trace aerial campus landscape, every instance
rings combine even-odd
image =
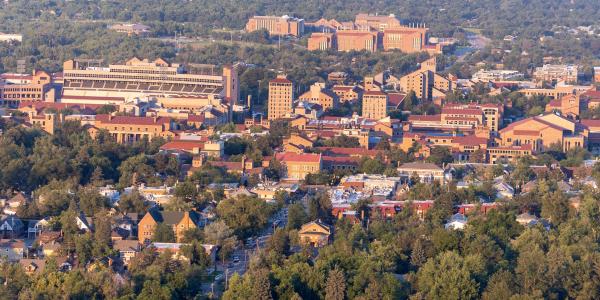
[[[600,299],[600,1],[594,0],[407,0],[403,1],[319,0],[127,0],[7,0],[0,2],[0,299],[414,299]]]

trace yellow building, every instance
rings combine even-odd
[[[532,117],[512,123],[499,131],[501,146],[515,146],[530,145],[532,153],[540,152],[545,150],[552,145],[560,145],[565,152],[573,148],[580,147],[586,147],[587,139],[584,132],[580,132],[577,125],[573,121],[558,115],[552,113],[541,116]]]
[[[116,141],[120,143],[128,143],[137,141],[146,138],[150,140],[157,137],[161,137],[165,138],[174,137],[174,133],[170,131],[172,123],[170,118],[158,117],[141,117],[123,116],[101,115],[97,115],[93,127],[90,128],[90,133],[94,138],[98,131],[99,130],[107,130]]]
[[[284,117],[289,114],[293,111],[293,83],[287,79],[285,75],[278,75],[276,79],[271,80],[269,83],[268,108],[268,120],[275,120]]]
[[[407,75],[401,77],[399,81],[400,89],[404,92],[414,91],[417,97],[421,99],[432,100],[433,98],[446,96],[444,95],[453,89],[452,82],[448,79],[435,72],[437,63],[435,57],[423,62],[420,69]]]
[[[308,245],[314,247],[322,247],[328,244],[331,237],[332,231],[330,226],[318,220],[303,224],[298,233],[299,235],[300,243],[303,245]]]
[[[35,101],[56,102],[57,96],[57,91],[51,75],[43,71],[34,71],[32,75],[18,74],[4,74],[0,75],[0,105],[10,106],[14,107],[18,106],[20,102],[29,101]]]
[[[362,98],[362,91],[358,86],[342,85],[335,85],[332,87],[332,91],[337,95],[340,102],[345,102],[359,100]]]
[[[308,174],[314,174],[319,173],[322,169],[322,161],[321,154],[304,153],[300,154],[289,152],[283,153],[277,153],[274,158],[284,166],[284,178],[295,180],[304,180]]]
[[[487,161],[492,164],[494,164],[499,161],[502,162],[513,162],[520,158],[525,156],[532,155],[533,153],[531,145],[522,145],[520,146],[505,146],[491,147],[487,149]]]
[[[284,152],[290,152],[303,153],[305,149],[312,148],[314,144],[312,140],[305,136],[300,134],[292,133],[289,138],[283,140]]]
[[[315,103],[321,105],[323,111],[334,108],[338,105],[338,98],[336,94],[332,92],[325,88],[325,83],[316,83],[311,86],[309,90],[297,98],[301,101],[306,101],[311,103]]]
[[[363,93],[362,110],[362,116],[365,118],[369,118],[378,120],[387,117],[387,108],[388,96],[386,93],[378,91],[367,91]]]

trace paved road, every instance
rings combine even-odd
[[[471,47],[461,47],[456,50],[454,54],[457,56],[457,62],[464,61],[467,55],[471,53],[482,49],[486,47],[491,41],[490,39],[480,34],[475,33],[471,32],[467,32],[467,39]]]
[[[237,273],[243,275],[247,270],[250,258],[259,249],[263,249],[266,245],[268,239],[273,233],[275,227],[274,224],[278,224],[279,227],[285,227],[287,223],[287,207],[284,207],[272,216],[269,221],[270,225],[265,228],[257,238],[253,239],[254,243],[248,246],[242,245],[235,249],[230,259],[225,264],[217,263],[217,274],[221,274],[213,285],[210,283],[203,284],[203,290],[207,293],[213,290],[218,297],[222,293],[226,283],[233,274]]]

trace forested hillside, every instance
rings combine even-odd
[[[497,37],[514,33],[530,35],[538,35],[554,25],[576,26],[581,25],[588,25],[596,21],[600,12],[600,2],[595,0],[531,0],[527,1],[515,0],[410,0],[400,1],[388,0],[374,1],[352,0],[332,0],[328,1],[314,0],[299,1],[287,0],[275,1],[253,0],[197,0],[193,1],[181,0],[162,1],[158,0],[104,1],[37,1],[21,0],[0,4],[2,16],[15,21],[32,18],[82,19],[157,22],[191,22],[201,24],[203,28],[243,28],[246,21],[251,15],[272,14],[279,15],[288,14],[303,18],[311,22],[322,17],[343,20],[351,20],[359,12],[386,14],[393,13],[405,22],[425,22],[436,32],[450,32],[457,26],[471,26],[483,29],[486,34]],[[10,22],[2,22],[0,29],[16,25]]]

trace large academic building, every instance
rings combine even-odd
[[[246,25],[246,31],[251,32],[264,29],[268,31],[270,35],[274,35],[285,36],[289,35],[297,37],[301,36],[304,32],[304,20],[285,15],[280,17],[278,16],[255,16],[249,19]]]
[[[212,97],[221,99],[230,104],[237,102],[239,96],[237,72],[230,66],[224,66],[221,74],[206,71],[190,72],[183,65],[166,62],[163,58],[152,61],[133,58],[122,65],[111,65],[104,67],[90,64],[89,61],[69,60],[64,63],[64,82],[61,102],[70,103],[101,104],[119,104],[128,99],[148,97],[177,98],[193,97],[200,98]]]

